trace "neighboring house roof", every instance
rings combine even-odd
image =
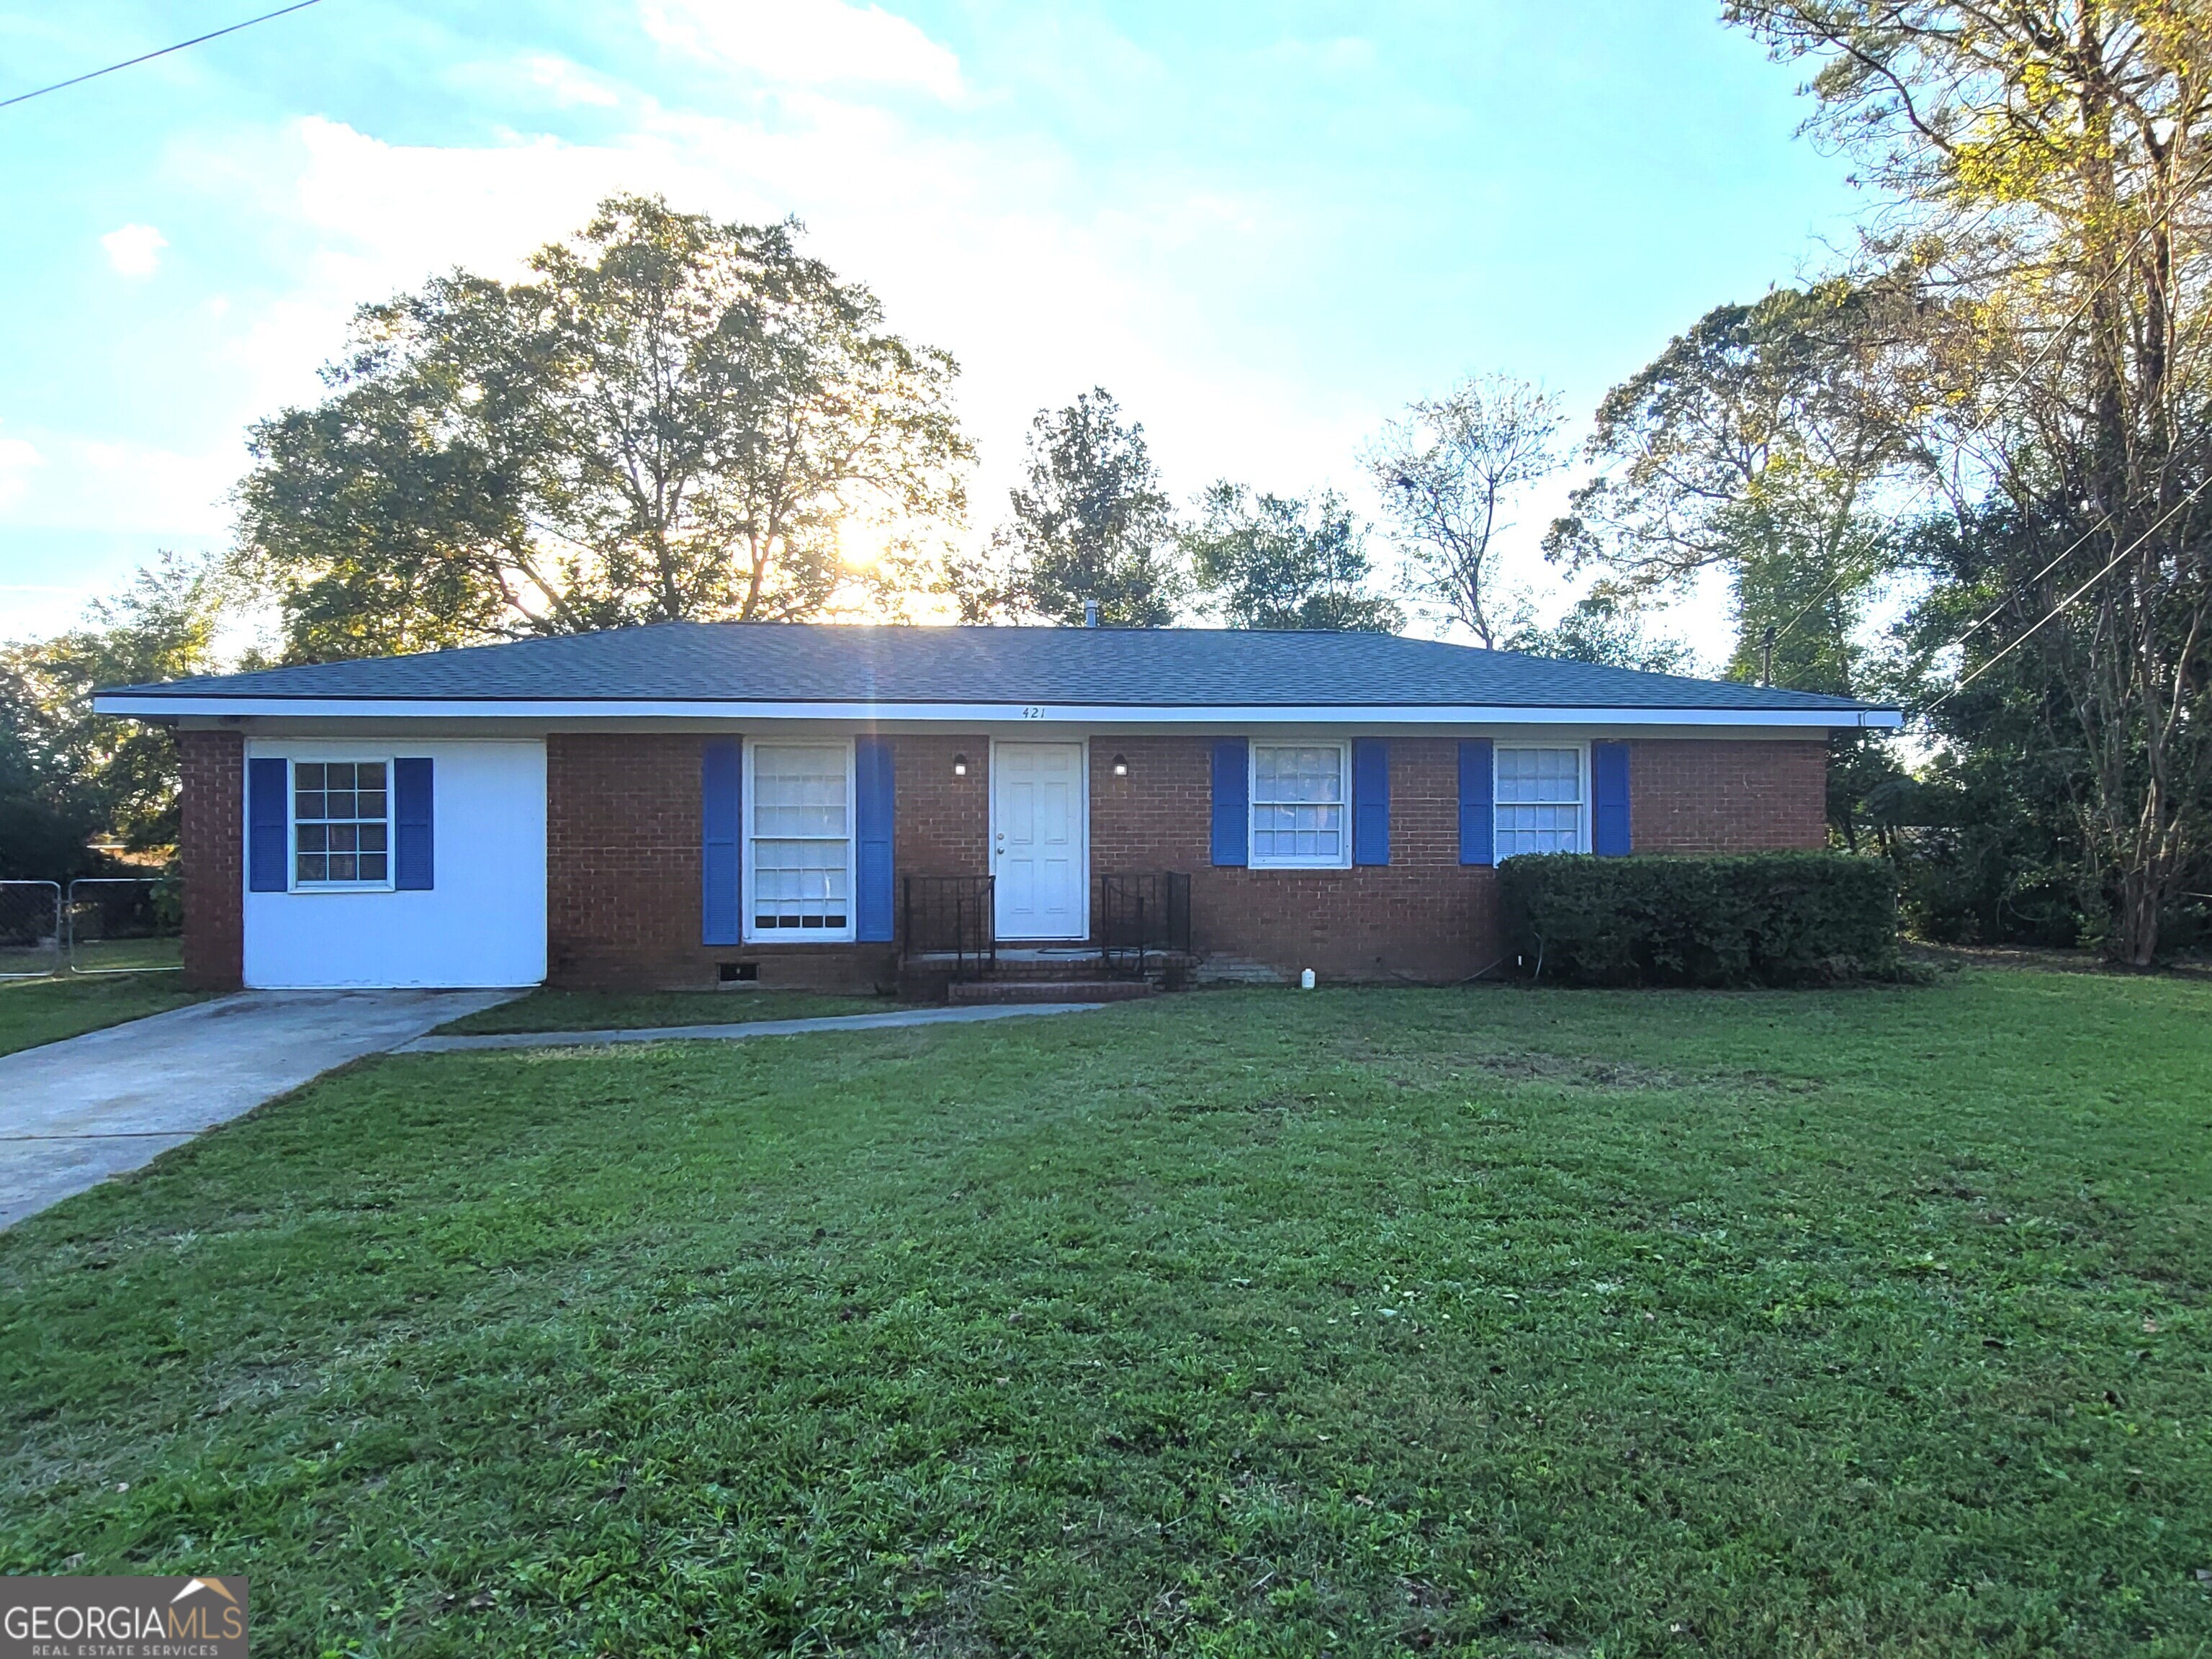
[[[312,712],[309,706],[377,704],[386,713],[529,713],[528,706],[618,705],[710,714],[713,704],[817,713],[865,707],[938,711],[1002,705],[1048,710],[1191,710],[1674,711],[1723,720],[1736,714],[1771,725],[1796,715],[1805,726],[1895,724],[1895,714],[1846,698],[1620,669],[1380,634],[1175,629],[1146,629],[672,623],[397,657],[353,660],[112,689],[100,695],[102,713]]]

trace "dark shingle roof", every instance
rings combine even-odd
[[[1845,698],[1618,669],[1377,634],[1229,630],[762,624],[671,623],[584,635],[118,688],[116,693],[167,697],[343,700],[968,703],[1161,707],[1458,706],[1846,712],[1868,707]]]

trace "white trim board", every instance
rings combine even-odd
[[[557,720],[564,724],[659,720],[722,724],[822,720],[890,724],[927,722],[1048,730],[1055,726],[1135,725],[1214,728],[1249,725],[1425,726],[1573,725],[1601,726],[1654,726],[1850,730],[1899,728],[1903,716],[1893,709],[1635,708],[1467,705],[1028,705],[993,702],[927,703],[582,700],[340,699],[104,694],[95,697],[95,712],[104,715],[139,717],[191,716],[355,720],[463,719]]]

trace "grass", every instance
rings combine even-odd
[[[468,1034],[640,1029],[678,1025],[735,1024],[884,1012],[908,1006],[882,997],[788,991],[692,992],[621,994],[538,989],[514,1000],[464,1017],[439,1028],[443,1033]]]
[[[149,973],[88,977],[62,976],[0,982],[0,1054],[8,1054],[201,1000],[204,994],[185,988],[175,974]]]
[[[617,1050],[393,1057],[352,1069],[0,1235],[0,1572],[249,1571],[260,1651],[274,1655],[817,1654],[2200,1655],[2212,1639],[2212,986],[1971,970],[1928,988],[1789,995],[1377,991],[1211,993],[1032,1022]]]

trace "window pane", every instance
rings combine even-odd
[[[1500,802],[1578,803],[1580,799],[1580,753],[1573,749],[1500,749],[1495,750],[1496,799]]]
[[[294,817],[297,883],[384,882],[389,878],[388,795],[385,788],[386,765],[381,762],[295,763]]]
[[[754,845],[754,878],[751,900],[757,928],[841,929],[847,926],[849,910],[848,842],[843,839],[756,839]]]
[[[847,836],[847,756],[842,745],[763,747],[755,750],[754,828],[756,835],[772,837],[843,837]]]
[[[1254,799],[1256,803],[1303,802],[1340,803],[1342,799],[1342,750],[1334,745],[1309,747],[1257,746],[1254,751]]]
[[[1343,862],[1345,826],[1343,750],[1338,745],[1254,745],[1251,817],[1252,855],[1256,861],[1330,866]]]

